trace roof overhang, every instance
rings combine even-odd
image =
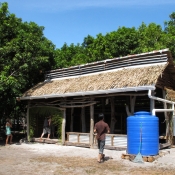
[[[91,91],[81,92],[68,93],[62,94],[52,94],[40,96],[36,96],[22,97],[18,97],[16,98],[22,100],[26,100],[43,99],[56,98],[60,98],[76,96],[86,96],[91,95],[108,94],[124,92],[133,92],[149,90],[155,90],[155,85],[151,85],[153,86],[146,86],[130,87],[120,88],[104,90]]]

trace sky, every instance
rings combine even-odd
[[[72,42],[75,45],[83,43],[84,38],[90,35],[95,38],[100,32],[104,35],[111,32],[118,30],[118,28],[123,26],[131,28],[132,27],[138,28],[143,22],[148,25],[153,22],[162,26],[163,29],[164,25],[164,22],[170,20],[169,15],[173,12],[175,12],[175,0],[5,0],[7,1],[0,0],[1,3],[6,2],[8,3],[9,11],[10,13],[14,13],[16,17],[21,18],[23,22],[34,22],[40,26],[44,26],[44,36],[54,44],[56,48],[61,48],[66,42],[69,46]]]

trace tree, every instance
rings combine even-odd
[[[138,46],[138,33],[136,29],[134,27],[130,28],[123,27],[119,27],[117,31],[114,31],[109,33],[105,36],[107,44],[108,52],[109,52],[111,56],[110,58],[112,58],[122,56],[126,56],[126,55],[135,53],[134,51]]]
[[[148,26],[144,23],[143,22],[139,28],[138,27],[138,32],[139,44],[137,48],[135,48],[135,52],[140,53],[147,52],[155,50],[158,50],[166,48],[166,46],[164,42],[164,33],[161,26],[154,23],[150,23]]]
[[[0,108],[0,115],[13,115],[13,111],[17,109],[19,110],[15,99],[17,96],[21,96],[22,93],[40,81],[44,80],[44,72],[51,69],[52,65],[54,65],[54,52],[55,46],[48,39],[44,37],[43,33],[44,27],[40,26],[33,22],[28,23],[26,22],[22,22],[22,20],[9,12],[7,3],[2,3],[0,7],[0,43],[0,97],[1,103]]]
[[[165,28],[164,30],[165,34],[164,41],[165,42],[167,47],[170,49],[174,59],[175,59],[175,12],[174,12],[169,15],[170,19],[170,21],[165,21],[164,26],[165,24]]]
[[[86,53],[86,49],[82,46],[79,44],[76,45],[72,44],[69,46],[65,43],[61,49],[56,49],[55,54],[55,58],[56,62],[55,66],[56,70],[58,68],[63,68],[77,65],[84,64],[88,62],[88,58],[89,58],[87,54]]]

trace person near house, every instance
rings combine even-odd
[[[106,133],[110,133],[110,129],[107,123],[105,122],[104,121],[104,114],[102,113],[101,112],[98,116],[99,120],[95,125],[94,129],[94,133],[97,133],[96,139],[97,138],[99,152],[97,161],[100,163],[103,159],[104,161],[104,153],[103,155],[105,143]]]
[[[9,139],[10,137],[10,144],[14,143],[12,142],[12,138],[13,138],[11,131],[12,126],[11,122],[9,118],[7,118],[6,121],[6,136],[7,134],[6,141],[6,145],[8,145]]]
[[[51,127],[51,117],[49,116],[50,117],[46,117],[44,121],[43,130],[43,131],[40,138],[42,139],[45,134],[48,134],[48,137],[46,138],[50,139],[51,130],[50,125]]]

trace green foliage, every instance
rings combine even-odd
[[[29,133],[29,140],[34,136],[35,128],[31,125],[30,124]]]
[[[143,52],[147,52],[155,50],[158,50],[166,48],[166,46],[164,42],[164,33],[160,25],[156,25],[155,23],[151,23],[147,26],[145,23],[141,23],[143,24],[138,28],[138,46],[139,47],[135,48],[135,52],[141,53]]]
[[[16,103],[15,98],[22,95],[23,93],[31,87],[44,79],[44,72],[51,69],[54,64],[54,52],[55,46],[48,39],[44,37],[43,33],[44,27],[40,26],[33,22],[28,23],[26,22],[22,22],[22,20],[9,12],[7,3],[2,3],[0,6],[0,42],[0,99],[1,103],[0,108],[0,115],[1,117],[5,115],[8,116],[13,114],[16,106],[23,108],[22,110],[18,109],[16,115],[21,113],[19,112],[25,110],[20,103]]]
[[[57,127],[57,129],[56,133],[58,134],[58,138],[61,139],[62,137],[62,126],[63,114],[61,110],[58,114],[56,114],[52,115],[52,120],[53,124]]]
[[[82,46],[79,45],[79,44],[75,46],[76,45],[72,44],[69,46],[65,43],[61,49],[56,49],[55,54],[55,61],[56,63],[54,67],[55,69],[58,68],[63,68],[82,64],[87,63],[88,57],[85,52],[85,51]]]
[[[175,12],[174,12],[169,15],[170,19],[170,21],[165,21],[165,31],[164,29],[165,33],[164,41],[166,45],[171,51],[174,58],[175,58],[175,46],[174,48],[175,44]]]

